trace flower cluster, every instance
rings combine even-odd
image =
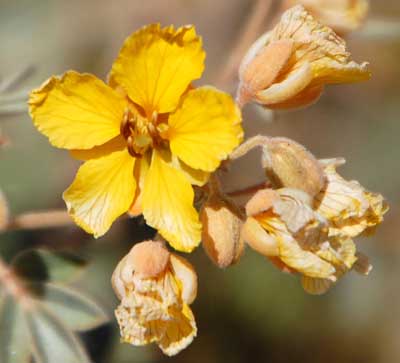
[[[239,72],[240,81],[236,103],[230,95],[209,86],[196,87],[192,84],[203,72],[205,55],[201,40],[193,26],[161,28],[159,24],[146,26],[128,37],[112,67],[107,84],[91,75],[69,71],[60,77],[52,77],[30,95],[29,106],[34,124],[53,146],[69,150],[73,157],[83,162],[74,181],[63,195],[69,214],[79,226],[96,237],[104,235],[117,217],[127,212],[130,216],[143,215],[147,224],[158,230],[159,241],[146,241],[135,245],[117,266],[112,278],[112,285],[121,303],[115,312],[123,341],[137,346],[155,342],[166,355],[174,355],[191,343],[198,331],[190,306],[197,294],[197,277],[192,266],[184,259],[170,252],[165,242],[178,251],[191,252],[201,241],[208,256],[221,269],[239,262],[246,244],[266,257],[281,270],[301,275],[303,288],[314,295],[323,293],[344,274],[353,269],[367,275],[371,269],[367,258],[356,250],[355,237],[372,231],[381,222],[387,207],[381,195],[369,192],[356,182],[343,179],[336,171],[343,159],[318,160],[302,146],[289,139],[258,136],[243,142],[241,107],[251,102],[273,109],[290,109],[309,105],[317,101],[326,85],[364,81],[370,77],[367,64],[352,61],[344,42],[333,30],[317,21],[300,5],[286,11],[277,25],[254,43],[243,60]],[[219,168],[233,162],[257,145],[262,148],[262,163],[267,183],[256,190],[244,207],[228,197],[221,186]]]

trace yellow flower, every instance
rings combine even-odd
[[[301,107],[314,103],[320,96],[326,84],[336,84],[363,81],[371,78],[367,63],[359,64],[351,60],[350,54],[346,50],[345,42],[330,29],[317,21],[300,5],[287,10],[273,30],[265,34],[254,43],[243,60],[239,72],[241,82],[238,92],[238,101],[241,105],[252,100],[270,108],[283,109]]]
[[[315,206],[316,210],[328,220],[330,225],[329,234],[333,236],[340,236],[346,238],[353,238],[363,233],[368,233],[373,232],[377,225],[381,223],[383,219],[383,215],[387,212],[388,206],[381,195],[367,191],[356,181],[348,181],[344,179],[336,172],[336,168],[345,163],[344,159],[332,159],[328,160],[319,160],[323,167],[327,182],[325,187],[316,197]]]
[[[322,23],[332,28],[336,33],[344,34],[357,29],[361,24],[367,15],[369,6],[367,0],[285,0],[284,7],[288,8],[298,4],[302,5],[317,19]]]
[[[242,230],[244,240],[255,250],[268,258],[281,270],[291,273],[299,273],[302,277],[302,284],[305,290],[313,294],[321,294],[327,291],[338,278],[351,269],[357,260],[355,243],[349,238],[341,238],[329,236],[328,221],[312,208],[313,199],[303,191],[292,189],[284,188],[277,190],[267,189],[257,192],[250,200],[246,206],[247,219]],[[365,267],[365,260],[363,273],[367,274],[371,269]]]
[[[197,329],[193,314],[189,306],[195,299],[197,292],[197,276],[191,265],[185,259],[169,253],[160,242],[147,241],[135,245],[132,249],[121,261],[114,272],[112,279],[114,289],[121,302],[115,312],[120,328],[123,341],[138,346],[155,342],[166,355],[173,356],[188,346],[196,335]]]
[[[242,138],[241,117],[239,110],[229,95],[210,87],[192,88],[191,82],[200,77],[203,71],[205,54],[202,48],[202,42],[191,25],[175,30],[172,26],[161,29],[159,25],[151,25],[141,29],[127,38],[111,70],[108,85],[91,75],[69,71],[60,78],[52,77],[39,88],[31,93],[29,101],[30,113],[38,130],[48,137],[53,146],[70,150],[73,156],[86,162],[80,167],[75,180],[63,195],[69,212],[79,226],[98,237],[106,233],[115,219],[130,209],[133,215],[143,213],[147,223],[158,230],[177,250],[190,251],[200,243],[201,227],[198,214],[193,205],[194,193],[192,185],[203,185],[208,177],[240,142]]]

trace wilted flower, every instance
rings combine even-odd
[[[285,188],[278,190],[267,189],[257,192],[248,203],[246,207],[248,218],[243,227],[243,238],[252,248],[270,259],[280,269],[287,272],[301,274],[303,287],[309,292],[315,294],[324,293],[339,277],[352,268],[357,259],[356,254],[356,248],[351,238],[343,239],[329,236],[328,221],[312,208],[312,198],[304,192],[300,190]]]
[[[382,223],[383,215],[387,212],[388,207],[382,195],[365,190],[357,181],[348,181],[344,179],[336,172],[336,168],[345,163],[344,159],[332,159],[328,160],[320,160],[321,165],[324,167],[324,171],[327,181],[325,188],[315,197],[315,209],[328,220],[330,225],[329,234],[333,236],[349,237],[352,238],[364,233],[372,232],[378,224]]]
[[[191,25],[175,30],[172,26],[161,29],[159,25],[151,25],[141,29],[127,38],[111,70],[108,85],[91,75],[69,71],[60,78],[52,77],[29,96],[30,113],[37,128],[48,137],[53,146],[70,150],[75,157],[86,162],[80,167],[75,180],[63,195],[69,212],[79,226],[98,237],[106,233],[115,219],[130,209],[133,214],[143,213],[147,223],[158,230],[177,250],[190,251],[200,243],[201,227],[198,214],[193,205],[194,194],[192,185],[203,185],[208,177],[240,142],[242,138],[241,119],[240,111],[229,95],[210,87],[192,88],[191,82],[200,77],[203,71],[205,54],[202,48],[202,42]]]
[[[332,28],[336,33],[344,34],[357,29],[366,18],[368,11],[368,0],[286,0],[284,3],[284,8],[289,8],[297,4],[301,4],[318,20],[322,23]]]
[[[184,259],[168,252],[161,242],[146,241],[135,245],[129,253],[121,260],[113,274],[112,281],[115,292],[121,301],[121,303],[115,312],[120,328],[123,341],[138,346],[155,342],[165,354],[172,356],[188,346],[196,335],[197,329],[193,314],[189,306],[195,299],[197,292],[197,276],[192,266]]]
[[[345,42],[330,29],[317,21],[300,5],[287,10],[273,30],[265,34],[254,43],[243,60],[241,65],[239,74],[241,83],[238,92],[238,103],[244,104],[250,101],[254,101],[269,108],[283,109],[301,107],[315,102],[321,94],[325,85],[363,81],[371,78],[366,63],[359,64],[351,60],[350,54],[346,50]]]

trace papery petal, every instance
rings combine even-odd
[[[186,252],[190,252],[200,243],[201,235],[201,227],[198,214],[193,206],[194,196],[193,188],[183,173],[171,165],[168,156],[162,155],[156,149],[153,153],[151,164],[146,177],[142,198],[143,214],[146,220],[147,224],[159,230],[160,232],[175,249]]]
[[[114,88],[118,85],[125,89],[130,99],[145,109],[147,115],[151,116],[153,112],[164,113],[173,111],[177,107],[180,98],[192,81],[200,77],[204,68],[205,53],[202,48],[202,40],[197,35],[193,26],[185,26],[176,30],[172,27],[161,28],[159,24],[155,24],[144,27],[126,39],[118,57],[113,65],[110,75],[110,83]]]
[[[70,149],[89,149],[105,143],[120,134],[120,126],[127,103],[125,99],[112,89],[94,76],[89,74],[80,74],[70,70],[60,78],[52,77],[39,88],[31,92],[29,100],[29,111],[35,125],[41,133],[48,137],[51,144],[56,147]]]
[[[95,237],[99,237],[106,233],[116,218],[127,211],[131,202],[135,192],[136,184],[133,174],[135,159],[131,157],[127,150],[113,152],[106,156],[85,162],[80,168],[74,181],[68,189],[64,192],[63,196],[70,214],[77,224],[89,233],[94,234]]]
[[[181,257],[173,254],[171,254],[170,260],[175,277],[181,282],[182,297],[183,301],[187,304],[191,304],[195,299],[197,295],[198,282],[197,281],[197,275],[192,265],[188,261]]]
[[[184,304],[181,312],[177,310],[172,312],[171,321],[167,326],[167,328],[163,337],[158,343],[158,344],[161,349],[166,355],[171,356],[175,355],[188,346],[193,340],[197,333],[197,329],[193,314],[189,306]]]
[[[315,278],[306,276],[302,276],[301,279],[301,283],[304,290],[308,293],[314,295],[322,295],[324,294],[332,287],[333,283],[331,280],[325,279]]]
[[[338,36],[333,30],[321,24],[317,21],[305,10],[303,6],[299,5],[286,11],[283,15],[281,20],[271,33],[270,42],[282,39],[290,39],[294,41],[296,49],[295,54],[292,61],[297,67],[306,62],[310,64],[314,80],[313,84],[356,82],[366,80],[370,78],[370,74],[367,63],[359,64],[350,60],[351,56],[347,51],[345,41]]]
[[[243,135],[243,131],[241,127],[241,115],[240,111],[230,96],[211,87],[202,87],[189,91],[183,98],[182,104],[175,113],[171,114],[168,121],[170,127],[168,131],[168,136],[172,153],[176,155],[187,164],[193,168],[211,172],[217,168],[222,160],[226,159],[231,151],[242,141]]]

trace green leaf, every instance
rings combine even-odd
[[[20,305],[10,296],[6,295],[1,297],[2,299],[0,305],[0,362],[5,363],[27,363],[30,361],[31,353],[31,347],[29,343],[28,329],[24,313],[22,310]]]
[[[62,282],[62,283],[74,281],[83,270],[86,265],[86,261],[78,256],[67,253],[58,252],[54,252],[42,249],[34,249],[25,251],[18,255],[12,262],[13,268],[18,275],[22,278],[29,281],[44,282]]]
[[[55,316],[43,306],[38,304],[35,309],[26,312],[27,319],[32,343],[33,343],[33,355],[36,363],[89,363],[90,360],[86,353],[84,348],[76,336]]]
[[[42,299],[43,304],[61,321],[70,329],[78,331],[83,331],[92,329],[109,321],[108,317],[102,308],[93,300],[81,292],[65,286],[59,286],[51,284],[45,284]]]

